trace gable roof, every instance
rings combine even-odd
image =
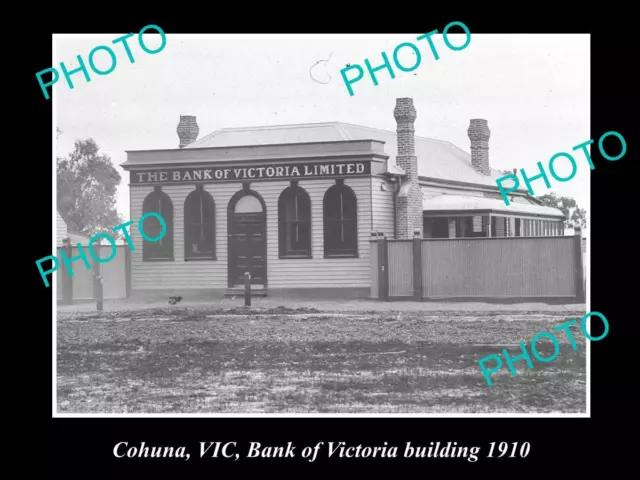
[[[58,206],[56,206],[58,212],[61,217],[65,223],[67,230],[67,236],[71,238],[72,242],[79,241],[87,240],[91,238],[90,236],[85,234],[76,232],[73,230],[69,229],[69,223],[66,217]]]
[[[390,168],[394,164],[397,153],[397,137],[396,132],[339,122],[235,128],[225,128],[215,131],[188,145],[185,149],[198,148],[280,144],[353,140],[377,140],[385,142],[384,148],[389,157]],[[504,175],[499,171],[492,168],[490,177],[480,174],[472,167],[470,154],[449,142],[424,137],[415,136],[416,155],[418,159],[418,175],[424,177],[475,184],[497,188],[496,179]]]
[[[69,238],[71,244],[74,245],[78,243],[86,244],[89,239],[92,238],[87,235],[77,233],[70,231],[68,231],[66,236]]]
[[[67,226],[67,229],[69,223],[66,217],[58,206],[56,206],[57,210],[58,213],[63,220]]]

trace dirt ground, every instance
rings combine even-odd
[[[331,313],[311,306],[292,308],[261,306],[247,312],[236,306],[203,306],[116,308],[100,312],[59,310],[57,322],[57,400],[59,413],[510,413],[583,413],[586,407],[586,344],[578,324],[571,328],[578,347],[573,351],[564,332],[556,334],[561,351],[554,361],[545,364],[533,358],[533,370],[523,360],[516,362],[517,376],[511,376],[503,356],[503,368],[492,376],[493,386],[487,386],[477,360],[506,348],[513,358],[521,353],[518,344],[522,340],[528,345],[533,336],[584,314],[584,308],[540,306],[505,310],[492,305],[478,310],[425,309],[400,311],[396,303],[384,304],[390,311],[334,307]],[[542,356],[551,356],[553,349],[545,339],[537,347]]]
[[[426,302],[404,301],[383,302],[371,299],[300,299],[282,298],[275,296],[257,297],[252,299],[252,308],[274,308],[285,305],[291,308],[314,308],[323,312],[368,311],[384,312],[395,311],[420,312],[429,311],[491,311],[514,312],[530,311],[545,312],[566,312],[585,311],[585,304],[553,304],[538,302],[516,303],[456,302],[432,301]],[[133,299],[104,300],[103,311],[127,311],[169,307],[166,299],[151,302]],[[240,307],[244,305],[244,300],[241,296],[237,298],[215,298],[208,300],[183,299],[178,306],[184,308],[190,307],[199,308],[229,308]],[[86,302],[73,305],[64,305],[58,306],[58,312],[64,313],[75,312],[89,312],[96,311],[96,302]]]

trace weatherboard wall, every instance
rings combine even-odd
[[[383,176],[371,176],[372,227],[371,231],[378,233],[382,232],[386,237],[393,238],[395,235],[395,221],[394,212],[395,192],[396,184],[387,181]]]
[[[278,198],[282,191],[290,185],[289,180],[254,181],[249,187],[261,195],[266,205],[267,212],[266,239],[268,288],[368,288],[370,284],[369,238],[373,223],[371,185],[372,177],[345,178],[344,184],[354,189],[358,202],[358,258],[324,258],[323,229],[323,197],[327,189],[336,183],[333,179],[300,180],[298,185],[307,191],[311,199],[312,231],[312,259],[278,259]],[[227,227],[227,213],[228,203],[233,194],[242,189],[241,182],[204,184],[205,190],[211,194],[215,202],[216,247],[216,260],[184,261],[184,203],[187,195],[195,189],[195,184],[162,185],[162,189],[173,201],[174,237],[174,261],[142,261],[142,239],[137,228],[145,197],[154,190],[152,185],[130,185],[130,209],[133,226],[131,233],[134,249],[131,254],[132,291],[175,289],[224,289],[228,288]],[[376,193],[376,204],[383,208],[389,201],[387,192]],[[389,220],[386,215],[376,216],[376,224],[388,229]]]
[[[61,248],[63,238],[67,238],[67,224],[58,210],[56,210],[56,246]]]

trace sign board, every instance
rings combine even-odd
[[[357,161],[359,162],[325,163],[303,163],[271,164],[259,166],[230,166],[162,169],[130,171],[130,184],[177,183],[189,183],[198,182],[213,183],[221,181],[237,181],[275,179],[293,179],[344,176],[356,176],[371,175],[371,165],[369,161]]]

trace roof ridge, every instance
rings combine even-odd
[[[339,133],[343,133],[348,137],[352,137],[340,127],[344,126],[349,126],[368,130],[397,135],[396,131],[339,121],[330,121],[328,122],[299,123],[272,125],[264,125],[233,127],[224,127],[216,130],[195,141],[192,145],[196,143],[212,137],[222,132],[252,131],[267,130],[271,130],[285,128],[308,128],[320,126],[326,126],[331,125],[339,128]],[[416,138],[435,142],[443,144],[448,144],[460,150],[464,151],[451,142],[446,140],[423,136],[419,135],[415,135]]]
[[[291,124],[247,126],[241,127],[225,127],[215,130],[190,144],[190,147],[212,138],[224,132],[236,132],[243,131],[247,132],[252,131],[260,131],[287,128],[305,128],[316,127],[322,125],[333,125],[335,126],[341,122],[321,122],[315,123]]]
[[[302,123],[298,124],[290,124],[268,125],[245,126],[241,127],[224,127],[214,131],[216,132],[227,131],[260,130],[264,130],[284,128],[291,128],[295,127],[299,128],[312,127],[322,125],[329,125],[338,124],[342,122],[333,121],[335,122]]]
[[[363,125],[359,125],[346,122],[336,122],[342,125],[346,125],[358,128],[360,128],[397,135],[396,131],[377,128],[375,127],[371,127]],[[417,135],[414,136],[420,139],[432,141],[440,143],[449,144],[457,148],[457,146],[451,142],[446,140],[439,139]]]

